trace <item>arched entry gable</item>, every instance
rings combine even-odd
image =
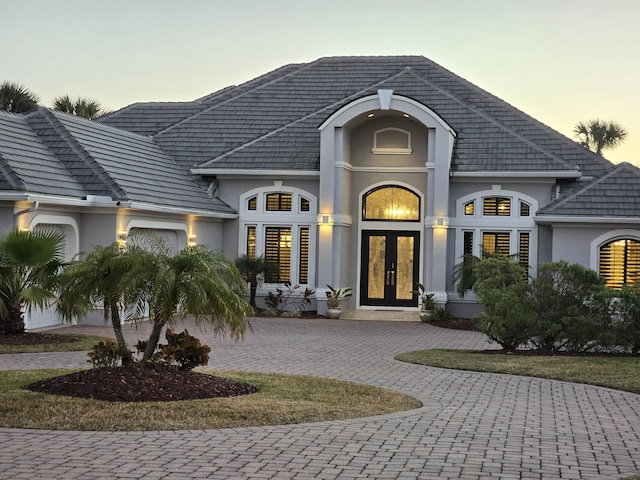
[[[349,156],[349,128],[365,120],[372,113],[387,111],[400,113],[425,126],[427,134],[426,183],[425,201],[423,210],[424,238],[424,262],[429,265],[429,274],[423,280],[428,291],[437,292],[437,298],[446,300],[446,232],[440,231],[434,236],[434,225],[448,226],[449,176],[452,155],[456,133],[448,123],[427,106],[407,97],[394,94],[392,90],[379,90],[377,94],[358,99],[341,108],[325,120],[319,128],[321,137],[320,156],[320,195],[318,203],[318,218],[330,218],[332,223],[326,224],[319,222],[319,246],[318,285],[351,286],[355,277],[352,272],[347,271],[349,263],[344,260],[355,253],[348,240],[352,225],[351,207],[356,200],[356,192],[351,192],[351,174],[353,170]],[[323,292],[319,292],[318,299],[322,299]]]

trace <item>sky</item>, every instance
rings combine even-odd
[[[324,56],[367,55],[423,55],[571,138],[576,122],[599,118],[620,123],[629,132],[627,141],[615,150],[605,151],[605,157],[616,163],[624,161],[640,166],[640,0],[623,0],[295,0],[0,0],[2,27],[0,31],[0,82],[7,80],[20,83],[39,96],[41,105],[51,106],[58,95],[95,99],[111,111],[135,102],[193,100],[230,85],[237,85],[289,63],[309,62]]]

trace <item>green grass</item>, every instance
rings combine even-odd
[[[17,344],[3,343],[0,336],[0,354],[31,353],[75,351],[91,350],[98,342],[103,341],[105,337],[91,335],[75,334],[51,334],[52,337],[56,337],[64,341],[58,342],[35,344]]]
[[[118,431],[194,429],[205,429],[285,424],[335,420],[376,415],[419,408],[422,404],[414,398],[385,389],[347,382],[314,377],[260,373],[203,371],[256,385],[260,389],[259,393],[229,398],[168,402],[109,402],[43,394],[22,390],[23,386],[36,381],[68,373],[73,370],[50,370],[0,372],[0,427],[44,429]]]
[[[545,378],[601,386],[640,394],[640,357],[622,356],[587,355],[579,356],[533,356],[493,353],[487,353],[459,350],[426,350],[403,353],[397,356],[397,360],[436,367],[484,372],[501,373]]]

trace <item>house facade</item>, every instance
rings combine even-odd
[[[415,286],[418,281],[455,315],[470,316],[479,311],[474,294],[458,297],[452,273],[464,254],[478,255],[483,251],[512,254],[535,275],[538,263],[561,260],[578,263],[601,273],[613,287],[635,282],[640,269],[640,171],[629,164],[614,165],[503,101],[423,57],[341,57],[285,66],[241,85],[230,87],[191,102],[134,104],[92,122],[43,109],[22,115],[0,114],[0,161],[3,167],[0,188],[0,225],[4,231],[11,228],[56,228],[67,237],[67,257],[115,241],[123,242],[134,229],[150,229],[162,233],[177,250],[195,242],[224,252],[232,259],[244,254],[268,257],[279,269],[259,286],[259,297],[287,281],[316,289],[315,309],[326,312],[326,284],[354,289],[347,308],[362,310],[417,310]],[[31,320],[30,329],[56,320]]]

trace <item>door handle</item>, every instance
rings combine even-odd
[[[391,285],[394,286],[395,286],[395,279],[396,273],[395,271],[391,271]]]
[[[392,271],[388,270],[386,272],[386,285],[390,285],[390,276],[391,272]]]

